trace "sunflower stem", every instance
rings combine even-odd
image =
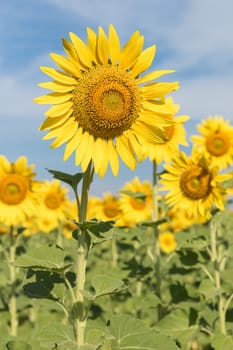
[[[87,317],[87,311],[85,307],[84,300],[84,295],[83,293],[85,285],[86,275],[86,268],[89,248],[87,231],[84,230],[79,233],[78,240],[77,254],[76,271],[76,282],[75,305],[75,309],[77,309],[77,315],[75,331],[77,345],[77,349],[79,349],[84,345],[85,341],[85,332]],[[92,181],[93,176],[91,168],[93,167],[91,161],[83,177],[81,199],[80,207],[78,201],[77,204],[79,207],[78,215],[79,217],[79,222],[84,222],[86,219],[87,208],[88,202],[88,196],[90,185]]]
[[[158,237],[159,231],[158,233],[158,229],[157,225],[154,229],[154,250],[155,264],[156,286],[156,293],[159,298],[161,298],[161,260],[159,242]],[[158,221],[158,217],[159,213],[158,208],[158,193],[157,164],[155,160],[153,162],[153,190],[152,188],[153,194],[152,192],[153,200],[153,206],[152,221],[154,222]],[[161,305],[158,305],[157,314],[157,320],[160,320],[162,316],[162,310]]]
[[[16,269],[15,265],[16,253],[16,242],[14,234],[14,229],[12,225],[10,228],[10,240],[9,257],[8,262],[10,277],[9,279],[10,289],[11,287],[9,304],[10,320],[10,335],[15,337],[17,336],[18,324],[17,312],[16,291]]]
[[[218,312],[219,316],[220,330],[222,334],[226,335],[226,331],[225,312],[225,303],[223,295],[221,288],[221,270],[220,266],[221,258],[220,253],[222,253],[218,250],[217,243],[217,239],[218,231],[217,224],[213,218],[210,224],[210,236],[211,256],[211,260],[214,266],[214,283],[216,288],[218,292]]]

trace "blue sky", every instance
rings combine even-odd
[[[45,168],[54,169],[72,173],[81,171],[73,165],[73,158],[63,163],[63,148],[49,149],[50,141],[42,141],[43,134],[37,130],[45,118],[43,114],[46,107],[33,104],[33,98],[45,92],[36,85],[47,79],[39,69],[40,65],[53,65],[49,56],[50,52],[63,53],[61,37],[68,38],[68,34],[71,30],[85,40],[87,25],[96,30],[100,24],[106,31],[110,22],[116,27],[123,45],[133,32],[138,28],[145,37],[145,47],[156,44],[157,51],[153,69],[175,69],[176,73],[169,75],[168,80],[180,81],[180,90],[172,94],[174,101],[181,106],[178,114],[189,114],[191,119],[187,124],[188,135],[196,133],[195,125],[210,115],[221,115],[227,119],[233,120],[232,98],[233,94],[233,23],[232,19],[233,7],[233,0],[150,0],[46,0],[6,0],[1,3],[0,14],[0,99],[1,103],[0,114],[0,154],[4,154],[10,161],[14,161],[21,155],[26,155],[30,164],[35,162],[38,179],[51,179]],[[119,176],[113,177],[110,170],[102,181],[96,175],[91,194],[100,195],[104,192],[119,190],[125,182],[137,176],[141,179],[151,179],[151,164],[147,161],[138,166],[134,172],[121,165]]]

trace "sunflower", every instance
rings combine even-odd
[[[36,174],[33,171],[35,165],[27,165],[27,158],[23,156],[19,157],[14,163],[10,163],[5,156],[1,155],[0,158],[0,221],[6,225],[11,226],[15,226],[21,224],[26,220],[27,216],[33,215],[36,210],[37,204],[37,194],[39,183],[34,178]]]
[[[52,149],[66,143],[63,160],[67,160],[75,151],[75,164],[81,166],[84,172],[92,159],[95,172],[103,177],[106,172],[109,162],[114,175],[118,175],[119,167],[119,156],[130,169],[135,169],[137,162],[142,160],[141,141],[161,143],[164,138],[163,128],[172,124],[168,116],[176,112],[178,106],[165,103],[164,96],[178,88],[178,82],[155,82],[159,77],[175,71],[171,70],[162,70],[152,71],[141,76],[152,64],[156,49],[154,45],[143,50],[144,38],[138,30],[132,35],[123,48],[121,48],[119,37],[113,25],[109,25],[108,37],[102,27],[98,27],[98,35],[91,28],[87,28],[87,44],[71,31],[69,40],[63,39],[63,46],[67,57],[52,52],[51,57],[60,68],[41,67],[42,72],[51,77],[53,81],[46,82],[39,84],[40,87],[51,90],[52,92],[36,98],[35,103],[54,105],[44,113],[47,118],[40,127],[41,131],[50,129],[43,139],[55,138],[51,145]]]
[[[121,212],[119,204],[119,197],[111,193],[105,193],[98,203],[100,204],[96,206],[96,218],[100,220],[106,221],[111,220],[115,220],[119,218],[121,214]]]
[[[194,144],[194,150],[196,151],[203,152],[205,156],[209,156],[213,165],[218,167],[222,169],[232,164],[233,158],[233,126],[231,126],[229,121],[225,120],[220,116],[210,117],[202,121],[202,123],[197,125],[197,129],[201,135],[193,135],[191,138]]]
[[[169,232],[165,232],[160,234],[158,240],[159,238],[159,244],[161,251],[167,254],[169,254],[173,252],[176,248],[177,246],[177,242],[173,233]]]
[[[162,190],[169,191],[165,197],[168,204],[176,209],[185,210],[188,218],[199,219],[197,218],[209,219],[212,206],[214,205],[222,211],[224,207],[225,190],[221,184],[221,183],[229,178],[229,175],[225,174],[217,174],[217,168],[212,166],[204,157],[195,155],[189,157],[183,152],[181,150],[173,160],[172,164],[165,166],[167,173],[161,175],[160,183],[164,186],[160,189]]]
[[[132,224],[138,223],[150,219],[152,214],[152,187],[149,181],[145,180],[141,182],[137,176],[130,182],[126,183],[120,191],[121,195],[119,199],[119,204],[123,217],[127,217],[127,221]]]
[[[144,151],[145,157],[149,157],[151,161],[155,160],[157,164],[160,164],[162,161],[169,162],[175,153],[179,151],[179,145],[188,146],[186,139],[186,131],[183,124],[189,119],[189,116],[183,115],[174,117],[173,114],[169,116],[174,123],[173,125],[168,126],[164,128],[164,134],[165,138],[164,142],[156,143],[145,142],[142,147]],[[167,99],[167,103],[172,103],[172,98]]]
[[[66,214],[67,208],[69,201],[67,194],[68,190],[63,186],[61,185],[60,181],[56,180],[49,181],[47,180],[43,182],[43,186],[40,193],[40,202],[38,224],[39,230],[47,232],[58,227],[61,222],[63,222],[66,218]]]

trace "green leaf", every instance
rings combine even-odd
[[[219,295],[220,291],[221,290],[217,289],[209,279],[203,279],[199,287],[199,293],[205,296],[206,300],[213,299],[218,295]]]
[[[19,341],[15,340],[16,341],[9,341],[6,346],[6,349],[9,350],[33,350],[31,345],[23,341]]]
[[[83,173],[77,173],[73,175],[59,171],[48,169],[46,169],[48,172],[52,174],[54,178],[59,180],[65,183],[66,183],[71,186],[75,193],[77,192],[77,187],[79,183],[82,179],[83,177]]]
[[[143,192],[135,192],[128,190],[121,190],[120,193],[128,195],[136,199],[139,199],[145,201],[146,197],[147,197],[145,193]]]
[[[114,350],[125,350],[123,349],[132,350],[136,349],[145,350],[179,350],[174,341],[165,335],[158,333],[153,329],[145,325],[141,320],[133,318],[127,315],[118,315],[114,316],[110,319],[109,333],[113,337],[111,349]]]
[[[39,332],[38,339],[42,346],[46,347],[49,349],[56,349],[56,345],[59,350],[62,349],[67,350],[76,349],[74,339],[72,326],[70,326],[59,323],[54,323],[52,324],[44,325],[44,328]]]
[[[222,334],[214,335],[214,336],[212,340],[211,345],[213,346],[214,350],[232,350],[233,348],[233,338],[232,336],[222,335],[224,334]]]
[[[126,287],[123,281],[117,278],[110,276],[102,274],[97,274],[92,278],[91,283],[95,291],[94,297],[97,298],[101,296],[116,293],[125,289],[126,289]]]
[[[180,309],[173,311],[157,323],[155,328],[162,333],[170,336],[174,339],[178,339],[180,343],[185,344],[193,338],[193,336],[197,330],[197,326],[195,325],[190,325],[189,322],[190,316],[189,311]]]
[[[71,263],[67,264],[64,263],[65,254],[62,249],[55,246],[47,246],[45,247],[35,248],[29,251],[28,253],[21,256],[16,260],[16,266],[23,268],[29,268],[33,269],[46,270],[59,273],[63,272],[69,268],[72,264]]]

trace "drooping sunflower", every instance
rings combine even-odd
[[[186,115],[175,116],[171,115],[169,116],[174,123],[171,125],[164,128],[164,133],[165,139],[163,142],[155,143],[145,142],[142,146],[146,158],[148,156],[151,161],[155,160],[158,165],[164,161],[169,162],[179,150],[179,145],[188,146],[186,139],[186,131],[184,127],[184,123],[190,118]],[[166,102],[172,104],[172,100],[170,97]]]
[[[27,165],[27,158],[23,156],[19,157],[15,162],[10,163],[4,155],[0,155],[0,221],[6,225],[11,226],[15,226],[21,224],[26,220],[27,216],[33,215],[35,213],[37,205],[37,195],[39,183],[35,179],[34,165]]]
[[[66,143],[64,155],[66,161],[75,151],[75,165],[81,165],[83,172],[87,169],[88,164],[92,160],[94,165],[94,169],[101,177],[105,175],[109,162],[114,175],[118,175],[119,165],[119,156],[130,169],[134,169],[138,162],[142,160],[141,142],[163,142],[163,128],[172,124],[168,116],[176,112],[177,106],[173,104],[167,104],[163,97],[178,88],[178,82],[156,82],[155,80],[166,74],[173,72],[173,70],[157,70],[145,73],[152,63],[154,58],[156,49],[154,45],[143,50],[144,38],[139,31],[135,31],[122,49],[118,35],[113,25],[109,25],[108,37],[102,27],[98,27],[98,35],[91,28],[87,28],[87,44],[71,31],[70,35],[70,41],[63,39],[63,46],[67,57],[52,53],[51,57],[60,69],[41,66],[42,71],[54,80],[39,84],[40,87],[51,90],[52,92],[34,99],[36,103],[54,105],[44,113],[47,118],[41,126],[40,130],[49,130],[44,139],[55,138],[50,147],[54,148]]]
[[[193,147],[195,151],[203,152],[205,156],[211,157],[211,161],[214,166],[217,166],[222,169],[225,168],[233,163],[233,126],[230,125],[230,121],[226,120],[221,116],[210,116],[210,117],[202,121],[202,123],[197,125],[197,129],[201,135],[193,135],[191,138],[194,144]]]
[[[146,180],[140,181],[138,177],[136,177],[131,181],[126,183],[123,187],[120,192],[119,205],[123,216],[127,217],[128,222],[132,225],[140,222],[145,221],[150,219],[152,214],[152,187],[150,182]]]
[[[222,211],[224,208],[224,200],[226,191],[221,184],[225,180],[229,179],[229,175],[225,174],[218,174],[218,168],[212,166],[207,159],[202,156],[195,155],[188,157],[184,152],[180,151],[174,158],[172,163],[165,166],[167,173],[161,175],[160,183],[164,186],[160,189],[168,192],[165,197],[168,204],[175,209],[185,210],[188,218],[195,219],[203,218],[204,219],[209,219],[211,215],[211,210],[214,205]]]
[[[41,189],[40,194],[40,202],[38,222],[38,226],[40,230],[45,232],[49,232],[53,229],[57,228],[60,224],[62,222],[66,219],[67,208],[69,201],[67,194],[68,190],[57,180],[53,180],[51,181],[45,180]]]

